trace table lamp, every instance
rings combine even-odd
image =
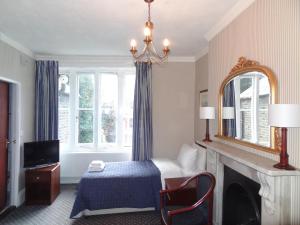
[[[209,129],[209,119],[215,119],[215,108],[213,107],[200,107],[199,114],[200,119],[206,119],[206,132],[205,139],[202,140],[205,142],[213,142],[210,140]]]
[[[279,163],[274,165],[275,168],[283,169],[288,170],[295,170],[294,166],[289,165],[288,158],[289,157],[287,151],[287,128],[291,128],[300,127],[300,105],[296,104],[271,104],[268,109],[269,117],[268,115],[269,121],[269,125],[273,127],[280,127],[281,129],[281,144],[280,161]]]

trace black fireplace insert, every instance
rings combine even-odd
[[[226,166],[224,166],[224,177],[223,200],[223,225],[261,225],[261,198],[259,194],[260,184],[259,184],[245,176]]]

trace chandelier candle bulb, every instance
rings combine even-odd
[[[132,39],[130,43],[132,49],[135,49],[137,47],[137,43],[135,39]]]
[[[151,35],[151,31],[149,27],[145,27],[144,31],[144,35],[147,37]]]
[[[163,44],[165,48],[168,48],[170,44],[169,40],[166,38],[165,40],[164,38]]]
[[[135,40],[133,38],[130,43],[131,47],[130,51],[134,56],[137,52],[137,49],[136,48],[137,44]]]

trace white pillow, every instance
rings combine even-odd
[[[179,164],[183,169],[188,170],[192,170],[196,169],[196,166],[195,166],[197,158],[197,149],[194,148],[189,145],[185,144],[183,144],[178,155],[177,160]]]

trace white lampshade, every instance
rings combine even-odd
[[[222,119],[234,119],[235,116],[234,107],[223,107],[222,112]]]
[[[271,104],[268,109],[269,119],[269,125],[273,127],[282,127],[286,128],[291,127],[300,127],[300,105],[296,104]]]
[[[199,114],[200,119],[215,119],[215,107],[200,107]]]

